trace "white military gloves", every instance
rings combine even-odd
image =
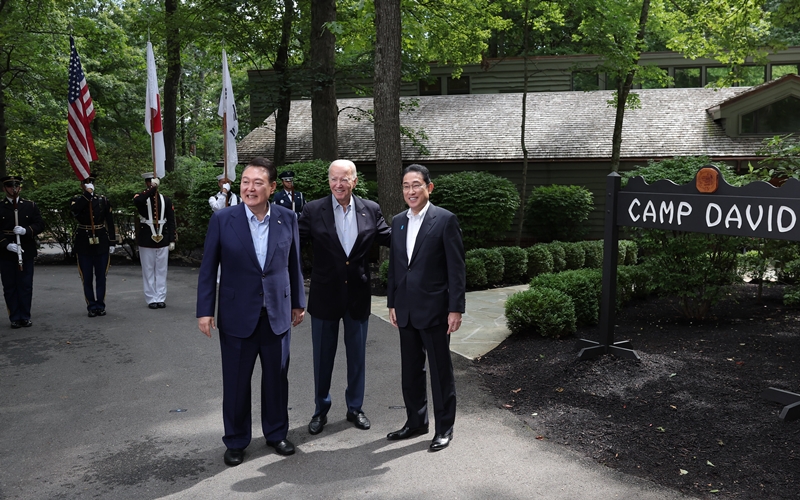
[[[159,187],[160,183],[159,179],[157,178],[153,178],[151,181],[151,186],[155,187]]]
[[[230,192],[231,187],[230,183],[224,183],[222,187],[222,189],[228,192]]]
[[[93,184],[89,183],[85,183],[84,186],[86,191],[93,193],[94,189],[94,188]]]
[[[170,243],[169,244],[169,251],[173,251],[175,248],[175,244],[176,243],[172,242]]]
[[[19,226],[15,226],[13,229],[13,233],[16,235],[24,235],[28,232],[27,231],[24,227]]]
[[[10,243],[6,246],[8,250],[14,253],[23,252],[22,248],[15,243]]]

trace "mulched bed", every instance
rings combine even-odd
[[[523,420],[539,438],[566,446],[607,466],[701,498],[800,498],[800,421],[786,422],[778,419],[782,406],[759,397],[768,386],[800,393],[800,311],[783,306],[781,286],[765,287],[762,303],[756,303],[756,285],[735,286],[728,296],[711,310],[711,317],[702,322],[683,320],[668,300],[653,298],[632,303],[617,316],[615,340],[629,339],[642,360],[636,361],[607,355],[588,361],[577,361],[576,338],[599,339],[598,328],[582,328],[574,338],[554,340],[534,335],[514,335],[474,363],[497,402]]]

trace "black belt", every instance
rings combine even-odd
[[[106,227],[103,223],[103,225],[93,225],[95,226],[89,225],[85,225],[79,224],[76,229],[87,230],[93,230],[91,229],[97,230],[106,229]]]

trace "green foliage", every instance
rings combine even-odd
[[[527,273],[527,265],[528,255],[521,247],[497,247],[496,249],[502,254],[504,262],[504,271],[503,282],[506,284],[518,284],[522,282],[522,277]]]
[[[388,286],[388,279],[389,263],[388,259],[381,262],[379,268],[379,279],[381,284],[384,288]]]
[[[686,318],[703,319],[710,309],[723,295],[726,287],[737,280],[737,263],[739,250],[747,245],[745,239],[730,236],[649,229],[642,229],[636,232],[636,241],[641,252],[641,265],[650,278],[650,282],[658,295],[678,298],[677,308]],[[640,175],[649,183],[662,179],[669,179],[678,184],[685,184],[693,179],[698,169],[708,163],[705,157],[683,157],[659,162],[649,162],[647,166],[623,174],[623,179]],[[727,180],[733,176],[731,170],[723,165],[717,165]]]
[[[572,334],[576,331],[576,315],[573,300],[566,294],[556,289],[545,287],[538,287],[513,294],[505,302],[505,314],[507,327],[513,333],[537,332],[542,336],[558,338]]]
[[[558,290],[569,296],[573,300],[578,325],[593,325],[598,323],[600,293],[602,280],[597,279],[598,270],[568,270],[560,273],[544,274],[534,277],[531,282],[531,289],[544,287]]]
[[[583,247],[582,242],[566,242],[561,244],[564,250],[566,269],[573,270],[583,268],[585,264],[585,253]]]
[[[553,273],[553,257],[547,245],[543,244],[537,244],[525,249],[525,250],[528,255],[527,277],[532,278],[540,274],[549,273]]]
[[[667,179],[679,185],[685,184],[693,181],[699,169],[708,165],[716,166],[720,171],[724,179],[731,185],[739,185],[743,182],[741,177],[736,174],[733,167],[721,162],[713,162],[706,156],[687,156],[685,157],[676,157],[659,161],[649,160],[646,166],[637,166],[632,170],[620,173],[622,186],[627,185],[628,180],[634,177],[641,176],[649,185],[661,179]]]
[[[617,267],[617,298],[618,308],[634,298],[645,298],[653,291],[649,276],[645,268],[641,266],[631,266],[626,265]]]
[[[475,257],[470,258],[466,258],[465,262],[466,268],[466,285],[468,289],[479,289],[485,287],[487,284],[487,275],[486,268],[482,259]]]
[[[552,257],[553,261],[553,272],[560,272],[566,269],[566,257],[564,247],[560,241],[553,241],[545,245]]]
[[[487,172],[465,172],[443,175],[433,179],[435,188],[431,194],[431,202],[452,212],[457,216],[462,233],[465,249],[479,248],[491,241],[502,238],[509,229],[520,202],[519,194],[513,183],[507,179],[493,175]],[[487,207],[491,207],[491,214],[487,213]]]
[[[584,267],[589,268],[598,268],[602,267],[603,259],[603,240],[585,240],[578,243],[583,247],[585,260],[584,261]]]
[[[467,251],[465,255],[466,259],[473,258],[477,258],[482,260],[486,271],[487,285],[496,285],[502,283],[504,272],[504,259],[502,253],[496,249],[477,248]]]
[[[45,185],[29,192],[21,192],[21,196],[35,202],[40,210],[45,227],[43,234],[39,236],[39,239],[53,238],[63,251],[65,257],[71,254],[72,250],[71,237],[77,225],[77,221],[70,212],[70,199],[81,192],[80,184],[75,180],[70,181],[60,181]]]
[[[620,240],[618,243],[621,248],[624,247],[625,249],[625,254],[624,259],[621,264],[632,266],[636,265],[638,262],[638,246],[635,241],[631,240]]]
[[[322,198],[331,194],[328,178],[328,169],[330,162],[319,160],[315,160],[310,162],[298,163],[288,165],[284,168],[290,169],[295,172],[294,182],[295,188],[299,191],[303,193],[307,202]],[[359,176],[358,182],[353,190],[354,194],[362,198],[368,198],[368,192],[367,183]]]
[[[758,162],[757,166],[750,165],[747,179],[753,181],[758,180],[769,181],[773,179],[786,179],[791,178],[800,179],[800,139],[789,134],[764,139],[761,149],[757,153],[766,157],[766,158]]]
[[[579,186],[551,185],[537,187],[533,189],[528,199],[525,209],[524,222],[538,240],[546,242],[555,240],[568,241],[580,241],[588,230],[587,223],[589,215],[594,208],[593,194],[586,188]]]
[[[164,194],[171,197],[175,211],[176,224],[179,238],[175,249],[185,256],[204,245],[208,224],[212,211],[208,203],[209,197],[215,195],[218,191],[216,176],[221,173],[221,169],[209,162],[205,162],[195,157],[178,157],[176,164],[176,171],[167,174],[159,190]],[[232,190],[238,193],[238,185],[232,185]]]

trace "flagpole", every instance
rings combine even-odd
[[[155,148],[155,116],[152,116],[152,110],[151,112],[150,124],[151,136],[151,149],[153,164],[153,178],[157,180],[157,164]],[[153,212],[152,216],[154,227],[157,230],[159,226],[159,220],[158,216],[159,212],[158,202],[159,198],[158,193],[158,185],[156,188],[153,199]]]

